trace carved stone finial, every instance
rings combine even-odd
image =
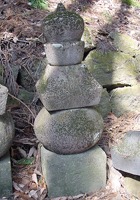
[[[65,6],[61,3],[59,3],[57,7],[56,12],[62,12],[66,11],[66,10]]]
[[[67,11],[62,3],[59,3],[57,8],[55,12],[47,16],[43,21],[42,26],[42,30],[46,40],[49,43],[70,42],[68,41],[80,41],[82,35],[84,30],[84,22],[82,18],[77,14],[76,13]]]

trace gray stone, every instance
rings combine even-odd
[[[93,77],[89,71],[84,64],[78,64],[80,65],[62,66],[52,66],[48,65],[46,68],[44,73],[37,83],[36,85],[37,91],[42,102],[45,108],[49,111],[59,110],[66,109],[82,107],[97,105],[99,103],[102,91],[102,87],[101,86]]]
[[[4,156],[0,158],[0,198],[5,197],[7,197],[8,198],[13,191],[12,190],[12,185],[11,170],[11,166],[10,155],[8,151]]]
[[[130,194],[138,198],[139,200],[140,196],[140,189],[139,191],[140,185],[140,177],[137,179],[136,179],[129,177],[125,177],[124,179],[125,183],[125,187]]]
[[[84,41],[85,45],[84,48],[84,52],[88,52],[97,46],[97,41],[96,43],[95,39],[92,38],[94,38],[91,34],[87,26],[85,26],[83,35],[82,36],[81,40]]]
[[[41,158],[43,174],[48,188],[48,194],[50,198],[62,196],[74,196],[82,193],[83,194],[98,190],[105,188],[106,184],[106,155],[102,149],[98,146],[96,145],[95,147],[83,153],[70,155],[59,155],[54,153],[47,150],[43,147],[41,147]]]
[[[117,87],[127,85],[133,85],[137,84],[137,79],[139,76],[139,74],[137,72],[137,68],[136,68],[134,60],[131,55],[119,52],[116,52],[108,51],[106,55],[103,54],[102,51],[96,51],[94,50],[90,52],[83,63],[85,63],[88,69],[92,74],[94,77],[102,86],[107,87]]]
[[[140,131],[128,131],[120,143],[116,146],[111,147],[111,155],[114,167],[117,169],[130,173],[136,175],[140,175],[140,139]]]
[[[110,98],[110,97],[106,89],[103,89],[102,92],[101,98],[99,104],[94,107],[99,111],[99,113],[103,116],[101,117],[106,118],[108,114],[109,113],[113,112],[111,111]]]
[[[47,59],[49,64],[52,65],[56,65],[60,66],[67,65],[72,65],[81,63],[83,59],[84,51],[84,42],[80,41],[75,41],[77,42],[62,42],[58,44],[54,43],[48,43],[44,45]]]
[[[103,120],[101,116],[95,109],[89,108],[74,109],[54,112],[49,113],[44,107],[42,109],[37,116],[35,120],[34,127],[35,133],[39,141],[48,149],[56,153],[63,154],[70,154],[79,153],[89,149],[95,145],[99,140],[102,134],[104,123],[103,125]]]
[[[8,90],[7,87],[4,86],[0,84],[0,115],[3,115],[4,114],[6,110],[6,106],[8,94]]]
[[[132,54],[134,51],[139,49],[139,45],[138,41],[126,35],[116,32],[111,32],[109,36],[113,41],[114,46],[116,49],[125,53],[128,53]]]
[[[138,113],[140,112],[140,85],[134,85],[136,86],[129,87],[117,88],[111,91],[110,96],[111,96],[110,101],[111,106],[112,110],[113,113],[118,117],[125,113],[129,112],[133,112]]]
[[[9,149],[11,145],[15,134],[14,123],[11,115],[9,114],[11,113],[6,112],[6,113],[0,116],[0,157],[4,155]]]
[[[30,92],[34,92],[35,90],[35,85],[37,81],[38,79],[39,81],[39,79],[43,73],[45,68],[46,68],[47,64],[48,63],[46,58],[40,61],[39,60],[35,60],[32,66],[30,66],[30,69],[24,68],[22,65],[20,72],[20,85],[25,89]]]
[[[66,11],[66,10],[62,3],[59,3],[56,12],[49,15],[43,20],[42,27],[42,31],[47,42],[50,43],[57,43],[67,41],[80,41],[82,35],[84,30],[84,22],[82,18],[77,14],[72,12]]]

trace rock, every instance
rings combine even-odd
[[[140,189],[139,191],[140,185],[140,177],[137,179],[136,179],[129,177],[125,177],[124,181],[125,179],[125,187],[130,194],[138,198],[139,200],[140,196]]]
[[[4,86],[0,84],[0,115],[3,115],[5,113],[7,100],[8,95],[8,91],[7,87]]]
[[[45,108],[49,111],[59,110],[66,109],[74,108],[91,106],[96,105],[99,103],[102,91],[102,87],[100,85],[93,77],[89,71],[84,64],[78,64],[80,65],[62,66],[52,66],[48,65],[45,70],[44,74],[42,76],[38,81],[36,85],[36,88],[40,98]]]
[[[119,52],[108,51],[106,55],[103,55],[102,51],[96,51],[94,50],[90,52],[83,63],[86,64],[86,65],[88,69],[92,74],[97,81],[103,86],[107,88],[112,87],[117,87],[127,85],[133,85],[137,84],[137,79],[139,75],[138,76],[137,70],[135,65],[134,60],[129,54],[126,54]]]
[[[98,146],[97,145],[91,149],[90,150],[83,153],[70,155],[62,155],[56,154],[50,151],[49,151],[43,147],[41,147],[41,157],[42,169],[43,173],[48,189],[48,194],[50,198],[62,196],[73,196],[81,194],[85,194],[94,191],[99,190],[105,188],[106,182],[106,155],[102,149]]]
[[[129,87],[117,88],[111,91],[110,96],[111,96],[110,101],[111,106],[113,114],[118,117],[125,113],[129,112],[133,112],[138,113],[140,112],[140,85],[134,85],[136,86]]]
[[[84,50],[85,53],[88,52],[97,46],[96,42],[97,41],[93,40],[93,37],[90,32],[87,26],[85,26],[83,34],[81,40],[84,41],[85,45]]]
[[[80,41],[82,35],[84,30],[84,22],[82,18],[77,14],[72,12],[66,11],[66,10],[62,3],[59,3],[57,8],[56,12],[49,15],[43,20],[42,27],[42,31],[46,40],[47,43],[57,43],[69,41]]]
[[[72,65],[81,63],[83,59],[84,51],[84,42],[80,41],[75,41],[77,42],[62,42],[58,44],[48,43],[44,45],[47,59],[49,64],[52,65],[56,65],[60,66],[67,65]]]
[[[20,81],[20,85],[25,89],[30,92],[34,92],[35,90],[35,84],[39,78],[40,78],[43,73],[43,72],[46,67],[48,62],[46,58],[41,61],[38,60],[34,62],[34,63],[31,68],[30,66],[30,71],[27,71],[29,70],[23,67],[21,67],[21,69],[19,73]]]
[[[111,112],[110,97],[106,89],[103,89],[102,92],[101,98],[99,104],[94,107],[99,111],[99,113],[103,116],[101,117],[106,118],[109,112],[110,114]]]
[[[18,98],[24,102],[27,103],[31,103],[32,102],[34,97],[34,93],[32,92],[30,92],[24,89],[19,89],[19,91]]]
[[[140,131],[128,131],[120,143],[116,146],[111,147],[111,155],[114,167],[119,170],[127,172],[131,174],[138,175],[140,175],[140,138]]]
[[[0,157],[2,157],[9,149],[11,145],[15,134],[14,123],[11,115],[9,114],[11,113],[6,112],[5,114],[1,115],[0,116]]]
[[[12,190],[12,183],[11,170],[11,166],[10,155],[8,151],[4,156],[0,158],[0,198],[6,197],[8,198],[13,191]]]
[[[90,108],[74,109],[54,112],[50,112],[50,113],[43,107],[42,109],[37,116],[35,120],[34,127],[35,133],[39,141],[49,150],[59,154],[69,154],[80,153],[89,149],[95,145],[99,140],[102,134],[104,123],[103,125],[103,120],[100,114],[94,109]]]
[[[139,45],[137,44],[139,44],[137,40],[135,40],[132,38],[126,35],[120,34],[122,33],[115,32],[111,32],[109,36],[113,41],[114,46],[116,49],[125,53],[130,53],[131,55],[134,51],[139,49]]]

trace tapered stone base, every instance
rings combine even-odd
[[[41,155],[42,169],[48,189],[48,193],[50,198],[62,196],[74,196],[83,193],[87,193],[101,189],[105,188],[106,182],[106,155],[102,149],[98,146],[96,144],[96,146],[89,150],[83,153],[78,154],[66,155],[60,155],[47,150],[42,145],[41,150]]]

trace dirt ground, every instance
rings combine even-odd
[[[81,15],[92,34],[97,42],[97,48],[102,49],[103,53],[112,48],[111,47],[108,42],[108,36],[110,32],[115,30],[121,33],[123,33],[139,41],[140,41],[140,8],[129,7],[116,0],[69,0],[65,1],[53,0],[49,0],[49,10],[32,9],[27,0],[0,0],[0,60],[4,68],[4,81],[9,90],[10,94],[17,96],[20,85],[20,80],[15,81],[11,69],[10,65],[24,67],[30,71],[30,68],[34,60],[41,60],[45,58],[43,45],[44,41],[41,30],[41,24],[44,17],[54,11],[57,5],[57,3],[62,2],[69,11],[73,11]],[[10,198],[23,200],[21,199],[49,199],[46,185],[41,171],[40,160],[40,147],[37,139],[34,134],[33,127],[35,117],[38,113],[39,109],[35,103],[28,105],[17,99],[19,104],[7,106],[7,110],[12,114],[15,124],[16,135],[11,148],[12,174],[13,186],[14,191]],[[104,122],[104,131],[102,137],[98,143],[102,149],[106,152],[107,158],[107,184],[105,189],[87,194],[82,194],[75,197],[60,197],[55,200],[78,199],[85,199],[92,200],[105,199],[109,200],[116,199],[136,199],[129,194],[124,185],[124,175],[120,175],[116,178],[119,180],[119,187],[115,186],[109,176],[110,171],[113,167],[111,162],[110,147],[119,143],[126,132],[130,130],[139,130],[140,126],[140,114],[130,113],[125,114],[119,118],[116,117],[110,112]],[[23,157],[27,159],[22,160]]]

